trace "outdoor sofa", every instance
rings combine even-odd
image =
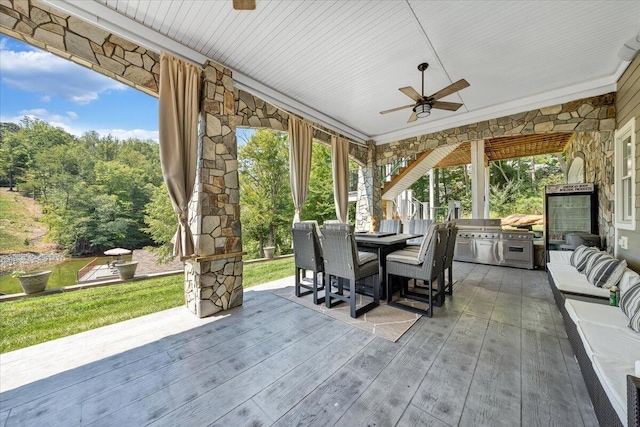
[[[568,337],[574,351],[598,420],[601,426],[632,426],[636,427],[640,425],[640,334],[629,328],[630,319],[620,308],[609,305],[609,290],[596,287],[587,280],[586,276],[570,264],[571,251],[550,251],[550,261],[547,265],[549,280],[558,307],[562,313]],[[622,295],[633,286],[640,286],[640,276],[629,269],[625,269],[618,284]]]

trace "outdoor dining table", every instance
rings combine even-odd
[[[401,249],[405,247],[407,240],[418,237],[421,235],[409,234],[396,234],[355,232],[354,235],[359,251],[374,252],[377,254],[379,262],[379,283],[381,287],[381,298],[386,298],[386,256],[392,252]]]

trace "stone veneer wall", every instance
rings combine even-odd
[[[37,1],[21,0],[0,0],[0,32],[92,69],[153,96],[157,96],[159,76],[159,55],[140,46],[67,14]]]
[[[369,231],[373,220],[375,219],[376,230],[382,217],[382,199],[381,197],[382,183],[380,175],[380,168],[376,166],[376,152],[377,148],[374,141],[367,141],[367,148],[368,155],[366,165],[359,167],[358,174],[358,179],[357,194],[355,226],[356,231]]]
[[[438,132],[410,138],[378,146],[376,161],[378,165],[390,163],[402,158],[444,145],[481,139],[520,135],[563,132],[611,131],[615,129],[615,93],[607,94],[578,100],[521,113],[453,128]]]
[[[236,107],[236,123],[238,127],[261,129],[271,129],[279,131],[288,131],[288,121],[289,113],[269,103],[242,90],[236,89],[235,93]],[[313,134],[313,138],[320,143],[330,144],[331,135],[340,136],[349,142],[349,156],[360,165],[366,164],[368,153],[366,145],[356,143],[343,135],[337,133],[315,123],[312,123],[314,127]]]
[[[197,182],[190,206],[190,224],[194,239],[196,258],[187,260],[185,266],[185,296],[187,307],[199,317],[206,317],[223,310],[241,305],[243,300],[242,275],[243,270],[236,132],[236,105],[234,95],[234,86],[231,71],[219,65],[209,62],[205,66],[202,89],[202,112],[204,117],[201,126]]]
[[[613,253],[615,238],[615,230],[613,222],[613,214],[615,206],[614,193],[614,160],[613,131],[605,131],[601,132],[582,132],[577,134],[567,149],[567,162],[569,166],[580,151],[584,154],[585,182],[594,182],[597,186],[598,194],[599,216],[598,220],[599,234],[606,249],[609,253]]]

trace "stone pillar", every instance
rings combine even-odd
[[[484,218],[485,177],[484,176],[485,169],[484,160],[484,140],[478,140],[476,141],[471,141],[471,146],[472,176],[471,180],[472,188],[472,219],[480,219]]]
[[[196,256],[185,263],[185,301],[188,309],[199,317],[205,317],[242,304],[243,300],[242,275],[243,270],[238,175],[234,88],[231,71],[219,65],[208,62],[205,66],[201,95],[202,115],[199,141],[197,182],[189,211],[189,221],[194,238]]]
[[[360,166],[358,170],[358,182],[356,212],[356,222],[355,227],[357,231],[370,231],[372,220],[374,218],[377,225],[382,217],[381,179],[380,175],[380,171],[376,164],[376,146],[374,141],[370,140],[367,143],[367,161],[366,166]]]

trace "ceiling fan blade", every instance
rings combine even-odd
[[[236,10],[255,10],[256,6],[256,0],[233,0],[233,8]]]
[[[431,100],[437,100],[452,94],[470,86],[470,84],[464,79],[462,79],[444,88],[439,91],[428,97]]]
[[[403,87],[398,89],[415,101],[422,99],[422,96],[412,87]]]
[[[381,113],[379,114],[385,114],[393,112],[402,110],[407,108],[414,107],[414,104],[409,104],[411,105],[408,105],[391,109],[379,112]]]
[[[415,112],[414,111],[408,120],[407,123],[410,123],[417,120],[417,116]]]
[[[439,101],[436,101],[432,102],[432,108],[447,110],[452,111],[456,111],[464,104],[460,103],[456,103]]]

